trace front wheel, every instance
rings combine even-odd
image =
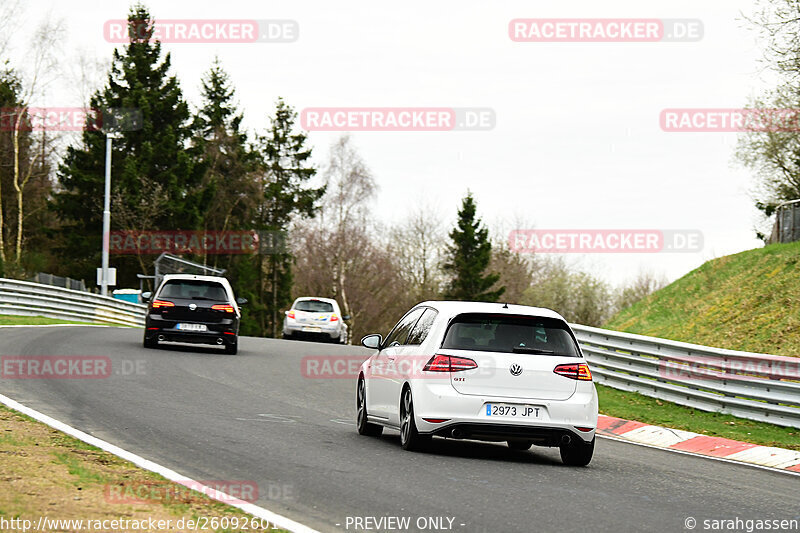
[[[431,441],[431,435],[420,435],[416,427],[412,395],[410,388],[406,388],[402,394],[400,414],[401,426],[400,430],[401,440],[401,447],[405,450],[413,451],[421,449]]]
[[[366,390],[364,378],[358,380],[357,393],[357,427],[359,435],[372,436],[380,436],[383,431],[383,427],[376,424],[369,423],[366,404]]]
[[[585,443],[582,439],[576,438],[570,444],[560,446],[560,453],[563,463],[570,466],[585,466],[589,464],[592,459],[595,441],[594,437],[591,442]]]

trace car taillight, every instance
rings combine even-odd
[[[173,302],[161,300],[154,300],[152,303],[152,308],[157,309],[155,308],[166,307],[174,307],[175,305]]]
[[[287,317],[293,319],[295,319],[295,312],[293,311],[288,311],[286,314]]]
[[[423,371],[434,372],[455,372],[473,369],[478,367],[477,363],[473,360],[468,358],[454,356],[440,355],[437,354],[430,359],[423,369]]]
[[[226,304],[219,304],[215,305],[212,305],[211,309],[215,310],[224,311],[228,313],[234,313],[234,309],[232,305]]]
[[[332,322],[340,320],[339,319],[336,315],[332,315],[330,318],[331,323]]]
[[[554,373],[571,379],[588,381],[592,380],[591,372],[587,364],[580,363],[582,364],[567,364],[559,365],[554,368]]]

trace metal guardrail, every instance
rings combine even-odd
[[[596,382],[619,389],[638,393],[706,411],[719,412],[744,418],[786,426],[800,428],[800,358],[743,352],[710,347],[578,325],[571,325],[589,364]]]
[[[41,316],[58,319],[133,326],[144,326],[146,306],[86,292],[30,282],[0,278],[0,314],[7,314],[31,316]]]

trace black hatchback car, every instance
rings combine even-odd
[[[234,299],[233,291],[227,279],[221,277],[178,274],[165,276],[154,296],[144,292],[142,298],[149,303],[146,318],[143,346],[147,348],[156,348],[160,342],[185,342],[224,346],[227,354],[236,354],[238,350],[238,333],[241,315],[240,306],[246,303],[245,299]]]

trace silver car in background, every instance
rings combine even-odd
[[[295,300],[291,308],[285,312],[285,316],[283,328],[283,339],[299,339],[320,340],[347,344],[349,339],[348,326],[344,323],[351,317],[343,316],[336,300],[328,298],[314,297],[300,297]]]

